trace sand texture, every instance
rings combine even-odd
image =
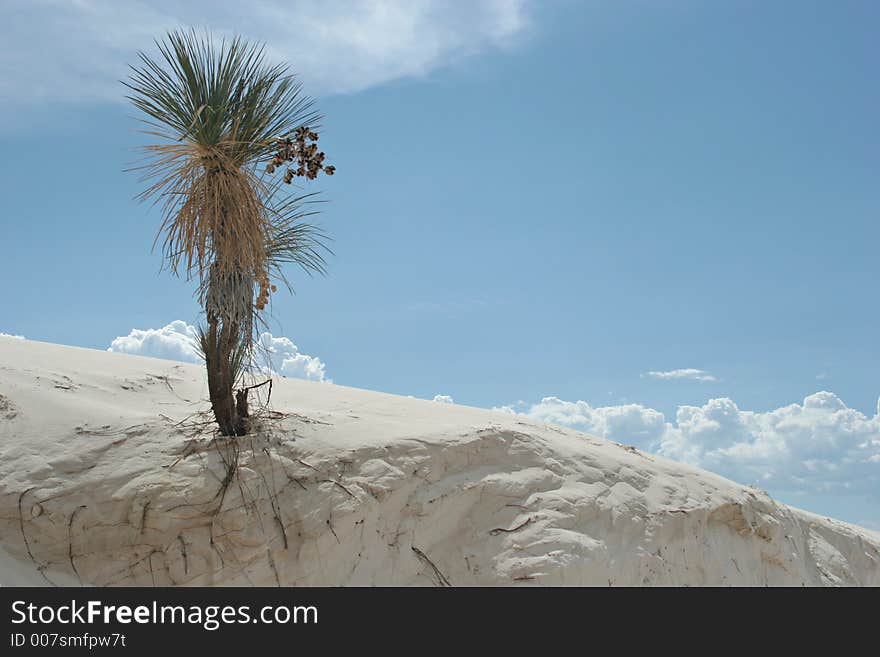
[[[271,396],[272,413],[262,419],[260,432],[243,438],[213,440],[204,374],[201,366],[0,337],[0,585],[399,585],[403,586],[666,585],[880,585],[880,534],[804,512],[774,501],[762,491],[609,441],[504,413],[298,380],[276,379]]]

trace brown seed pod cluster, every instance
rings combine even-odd
[[[268,302],[270,293],[277,291],[277,287],[273,284],[270,283],[268,272],[262,272],[256,279],[260,289],[256,300],[255,305],[258,310],[264,310]]]
[[[283,183],[290,184],[294,177],[304,177],[310,180],[315,180],[321,171],[332,176],[335,172],[335,167],[331,165],[324,165],[325,153],[317,149],[318,133],[303,125],[295,130],[292,138],[277,138],[278,149],[266,167],[266,172],[271,174],[281,167],[287,166],[283,179]],[[267,306],[270,293],[277,292],[277,287],[270,282],[268,271],[263,271],[256,278],[259,290],[255,303],[256,310],[263,310]]]
[[[318,150],[318,134],[307,127],[300,127],[294,133],[293,138],[279,138],[279,148],[266,168],[267,173],[274,173],[277,168],[284,166],[287,161],[294,164],[286,169],[283,181],[289,185],[294,177],[304,177],[310,180],[317,178],[319,172],[323,171],[326,175],[334,175],[335,167],[331,165],[324,165],[325,153]]]

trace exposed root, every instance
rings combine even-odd
[[[344,491],[351,497],[356,499],[356,495],[349,489],[339,481],[334,479],[326,479],[322,481],[321,479],[322,483],[327,482],[332,483],[339,487]]]
[[[176,397],[182,401],[189,403],[192,403],[191,400],[185,398],[179,395],[175,390],[171,383],[169,375],[163,375],[149,374],[148,372],[147,377],[163,382],[168,390]]]
[[[453,586],[449,580],[427,556],[425,553],[415,546],[411,546],[412,551],[426,564],[432,569],[441,587],[451,587]]]
[[[82,585],[82,581],[74,561],[72,534],[72,528],[76,514],[82,509],[87,508],[86,505],[79,505],[71,514],[68,526],[68,556],[71,567],[81,585]]]
[[[271,549],[267,548],[267,559],[276,580],[277,585],[279,588],[282,586],[278,572],[273,558],[271,553]]]
[[[318,480],[322,483],[332,483],[339,487],[351,497],[357,500],[357,496],[347,487],[339,481],[331,478]],[[318,468],[298,458],[297,457],[296,461],[305,466],[320,474],[324,475]]]
[[[161,552],[160,550],[155,549],[150,552],[147,558],[150,569],[151,578],[154,588],[156,585],[155,576],[153,567],[152,562],[152,558],[154,554]]]
[[[326,521],[326,523],[331,532],[334,536],[336,539],[338,544],[341,544],[341,542],[333,527],[331,522],[329,518]]]
[[[489,531],[491,536],[496,536],[502,533],[510,533],[515,532],[525,527],[534,521],[534,517],[530,517],[525,521],[515,527],[509,529],[505,528],[495,528]]]
[[[238,460],[239,454],[239,447],[236,441],[230,441],[230,449],[228,454],[224,455],[220,450],[217,439],[213,443],[226,467],[226,473],[214,498],[220,498],[215,514],[219,512],[223,505],[226,493],[237,473]],[[230,456],[229,460],[225,456]]]
[[[291,476],[289,473],[285,472],[286,476],[288,477],[288,481],[291,481],[297,484],[302,490],[306,490],[307,491],[308,489],[300,480],[295,477]]]
[[[143,506],[139,534],[142,536],[145,530],[147,514],[152,500],[148,500]]]
[[[24,496],[36,487],[31,487],[22,492],[19,497],[18,504],[20,527],[22,537],[27,553],[33,562],[39,567],[39,564],[32,553],[24,528],[23,518],[22,503]]]
[[[52,586],[58,586],[45,575],[44,570],[45,566],[40,564],[33,555],[24,528],[22,507],[22,503],[24,496],[36,487],[30,487],[20,494],[18,501],[18,506],[20,526],[21,535],[28,555],[45,581]]]
[[[180,543],[181,547],[181,551],[184,563],[184,571],[185,575],[188,574],[188,560],[187,555],[186,544],[181,533],[177,537]]]
[[[296,461],[305,466],[315,471],[316,472],[320,473],[320,471],[314,466],[306,462],[301,459],[297,458]]]
[[[271,507],[276,521],[280,530],[283,540],[284,549],[288,550],[288,541],[283,521],[281,517],[281,513],[280,506],[277,499],[277,492],[275,491],[274,472],[273,462],[268,448],[264,446],[263,451],[266,455],[270,466],[270,475],[272,479],[271,487],[261,472],[263,480],[267,487]]]

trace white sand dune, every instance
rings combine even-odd
[[[271,400],[276,416],[265,419],[259,435],[212,442],[209,424],[197,412],[208,410],[203,370],[199,366],[0,337],[0,584],[48,585],[598,585],[880,585],[880,534],[778,504],[764,493],[709,473],[594,437],[497,412],[295,380],[276,380]]]

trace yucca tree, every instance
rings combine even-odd
[[[129,100],[143,113],[148,135],[157,142],[144,147],[147,160],[138,167],[148,185],[139,197],[159,202],[163,220],[156,241],[162,240],[163,254],[170,270],[198,281],[198,298],[205,312],[206,324],[200,330],[200,345],[206,364],[210,399],[219,430],[223,435],[242,435],[248,431],[247,389],[241,381],[253,360],[253,337],[277,280],[287,284],[282,268],[285,263],[296,263],[309,272],[324,272],[324,235],[304,220],[313,196],[284,194],[281,187],[295,178],[315,179],[320,171],[334,173],[317,148],[315,127],[320,118],[285,65],[268,65],[261,47],[238,37],[215,44],[211,36],[191,30],[170,32],[157,45],[159,57],[153,58],[141,52],[127,82]],[[283,179],[272,175],[284,168]]]

